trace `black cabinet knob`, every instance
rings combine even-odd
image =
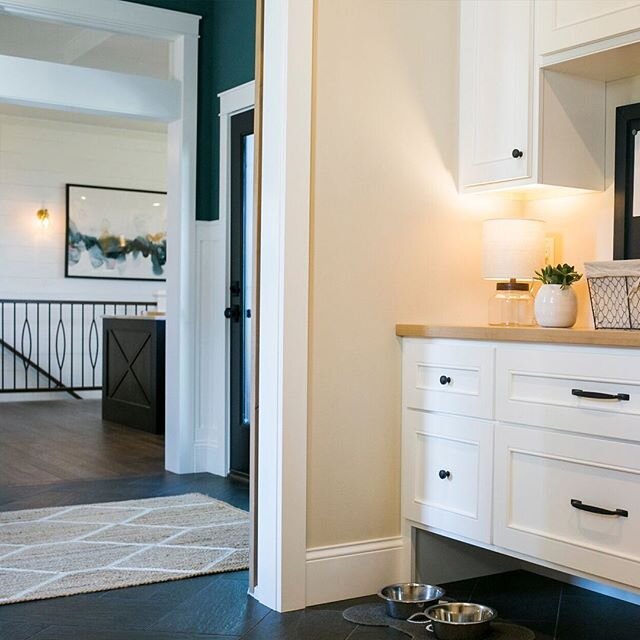
[[[523,151],[520,150],[516,148],[515,147],[512,151],[512,157],[516,159],[524,157],[523,156]]]
[[[441,469],[438,474],[440,479],[444,480],[449,478],[451,474],[450,471],[442,469]]]
[[[439,379],[440,384],[443,385],[443,386],[451,383],[451,379],[449,376],[441,375]]]

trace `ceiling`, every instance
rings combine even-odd
[[[170,43],[164,40],[113,33],[71,25],[32,20],[0,12],[0,54],[41,60],[166,79],[169,77]]]

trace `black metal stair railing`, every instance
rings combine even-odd
[[[0,393],[32,392],[45,391],[69,393],[72,397],[80,398],[79,391],[99,390],[102,386],[102,318],[106,316],[137,315],[155,306],[156,302],[77,301],[0,299]]]

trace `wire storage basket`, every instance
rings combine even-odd
[[[640,260],[621,260],[617,261],[591,262],[585,263],[585,273],[588,285],[594,321],[595,329],[640,329]]]

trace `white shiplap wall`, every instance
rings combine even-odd
[[[152,292],[165,285],[161,283],[66,279],[64,274],[65,218],[65,183],[74,183],[165,191],[167,167],[167,136],[162,133],[41,119],[0,115],[0,298],[26,298],[132,300],[150,300]],[[51,225],[44,230],[37,224],[36,211],[44,205],[51,213]]]
[[[153,292],[166,285],[160,282],[146,282],[70,279],[64,278],[65,220],[65,183],[74,183],[165,191],[167,167],[167,138],[166,133],[0,114],[0,299],[151,301]],[[24,386],[26,376],[35,381],[35,372],[25,372],[19,360],[14,367],[14,357],[6,350],[0,353],[0,371],[8,389],[14,378],[18,386]],[[40,343],[36,349],[35,311],[32,306],[30,313],[32,340],[32,358],[48,367],[49,359],[55,362],[54,354],[48,349],[46,316],[41,318]],[[6,305],[0,319],[5,340],[20,347],[24,340],[21,334],[24,316],[23,307],[18,307],[16,317],[16,335],[14,335],[12,306]],[[88,369],[88,360],[80,354],[80,327],[76,327],[74,356],[67,354],[62,378],[68,385],[69,365],[73,359],[76,373],[83,364]],[[37,222],[36,211],[43,206],[49,209],[52,224],[44,230]],[[43,394],[0,394],[0,401],[39,398]],[[86,319],[84,332],[88,335],[90,319]],[[67,352],[70,348],[71,336],[67,335]],[[55,335],[55,316],[50,332]],[[97,367],[98,385],[102,374]]]

